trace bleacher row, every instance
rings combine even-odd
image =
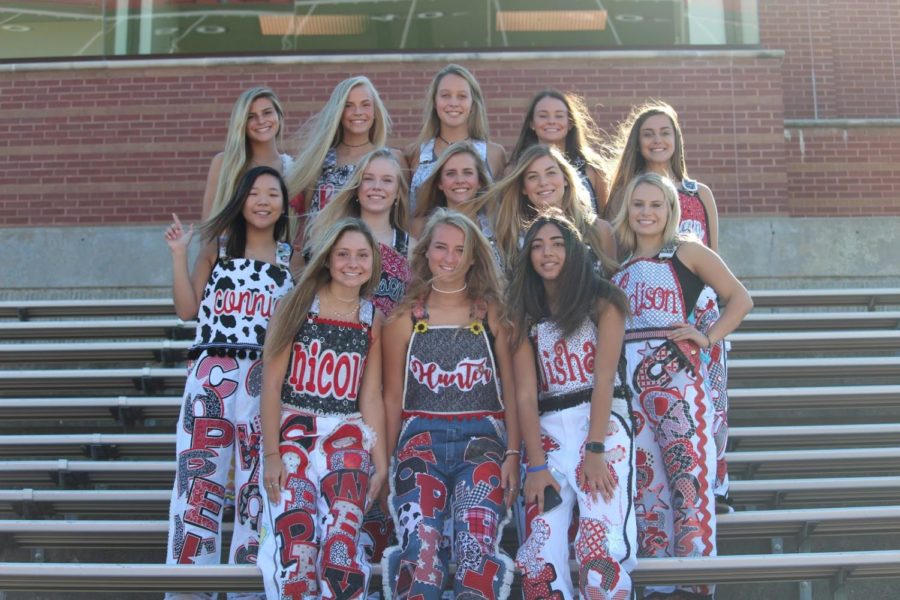
[[[171,590],[260,590],[260,580],[253,567],[170,567],[163,565],[168,503],[174,470],[174,429],[185,375],[183,364],[195,324],[175,319],[169,299],[144,300],[0,302],[0,561],[0,597],[3,592],[102,592],[123,595]],[[855,580],[870,580],[890,591],[900,583],[900,543],[883,542],[900,532],[900,289],[754,291],[756,310],[732,336],[729,360],[731,436],[728,458],[736,513],[719,516],[720,555],[712,559],[642,559],[633,577],[637,583],[728,583],[823,582],[829,597],[844,598]],[[758,598],[747,585],[720,588],[722,598]]]

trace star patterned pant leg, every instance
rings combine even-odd
[[[633,391],[637,477],[636,507],[638,522],[639,557],[687,557],[714,556],[716,552],[716,521],[713,485],[715,474],[715,443],[712,437],[713,407],[699,368],[674,343],[651,340],[626,343],[629,381]],[[713,586],[681,587],[685,591],[702,595],[713,593]],[[673,585],[645,589],[645,596],[655,592],[670,593],[676,589]]]
[[[281,490],[281,501],[275,506],[266,500],[260,536],[259,566],[269,600],[296,600],[316,598],[352,599],[366,596],[371,570],[359,540],[365,506],[371,462],[372,433],[358,417],[318,417],[287,408],[282,408],[280,456],[287,472],[287,479]]]
[[[201,355],[189,368],[176,434],[177,469],[170,507],[170,524],[166,560],[167,564],[220,564],[222,514],[229,471],[234,467],[234,476],[242,497],[235,513],[235,526],[229,562],[233,564],[251,564],[255,562],[258,545],[257,525],[261,509],[259,486],[259,443],[260,439],[259,400],[262,364],[260,360]],[[168,598],[212,598],[211,594],[168,594]],[[232,597],[262,597],[257,594],[229,596]]]
[[[725,458],[728,438],[727,342],[721,339],[708,353],[709,361],[706,365],[707,371],[706,379],[713,402],[714,409],[713,432],[716,450],[716,476],[714,486],[714,495],[728,497],[729,485],[726,456]],[[698,330],[706,334],[719,317],[717,297],[713,289],[708,286],[701,292],[695,309],[696,323]]]
[[[457,569],[452,585],[455,597],[472,599],[487,598],[501,600],[507,598],[514,573],[514,562],[498,548],[506,516],[500,470],[505,449],[504,432],[499,424],[488,418],[449,421],[416,417],[405,422],[393,463],[390,502],[397,533],[398,544],[386,550],[382,561],[385,598],[411,598],[420,596],[424,600],[440,599],[443,589],[449,586],[448,549],[441,546],[446,520],[453,520]]]
[[[555,508],[542,514],[538,513],[536,504],[528,505],[528,538],[517,554],[517,563],[523,573],[523,593],[526,600],[551,598],[555,599],[588,598],[626,600],[633,594],[630,573],[636,563],[636,526],[633,502],[635,478],[631,415],[612,413],[605,440],[607,464],[616,483],[615,495],[609,503],[598,497],[597,502],[576,484],[584,458],[583,443],[588,439],[590,404],[582,405],[543,415],[540,419],[543,445],[551,471],[559,484],[563,502]],[[576,506],[578,510],[577,532],[574,546],[576,561],[579,567],[577,588],[573,586],[569,568],[568,532]]]

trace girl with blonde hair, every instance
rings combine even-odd
[[[714,436],[714,405],[709,381],[708,356],[718,343],[738,326],[753,304],[749,294],[716,253],[697,241],[694,236],[678,233],[680,210],[677,191],[670,179],[656,173],[645,173],[632,180],[624,189],[623,202],[613,225],[627,259],[611,280],[624,291],[631,309],[625,332],[626,380],[631,389],[635,426],[635,439],[638,488],[635,500],[638,518],[639,556],[699,557],[716,555],[716,515],[714,494],[716,451]],[[716,321],[707,327],[698,327],[697,301],[705,285],[712,288],[725,305]],[[667,586],[647,588],[644,597],[671,597],[712,598],[713,586]]]
[[[555,147],[537,144],[525,150],[512,170],[489,190],[497,212],[495,227],[497,244],[506,265],[510,268],[520,248],[526,226],[542,208],[556,206],[579,229],[586,243],[590,245],[604,271],[610,273],[618,266],[613,259],[616,255],[615,241],[610,224],[598,218],[591,205],[587,191],[576,171]]]
[[[284,111],[274,92],[268,87],[253,87],[242,92],[235,102],[230,118],[224,151],[216,155],[211,162],[204,192],[201,217],[205,221],[216,216],[229,200],[239,180],[248,169],[259,166],[269,166],[284,177],[294,160],[287,154],[279,154],[278,145],[282,142],[284,122]]]
[[[338,220],[347,217],[360,218],[369,227],[378,243],[382,259],[381,279],[372,299],[378,309],[388,317],[403,296],[410,276],[408,255],[413,242],[407,230],[407,190],[400,163],[389,148],[381,148],[371,152],[361,159],[354,174],[337,196],[307,225],[305,237],[312,244]]]
[[[293,168],[288,172],[286,179],[292,200],[291,206],[295,214],[295,250],[303,247],[301,235],[308,220],[326,205],[339,192],[352,176],[360,159],[374,150],[384,147],[391,128],[390,117],[376,89],[366,76],[353,76],[338,83],[321,111],[304,124],[299,135],[302,147]]]
[[[368,298],[377,285],[380,259],[376,243],[367,226],[358,219],[347,218],[335,223],[319,238],[295,290],[282,301],[274,317],[266,344],[262,380],[263,511],[257,564],[262,573],[268,598],[365,598],[371,570],[359,539],[363,518],[385,482],[388,469],[384,430],[384,407],[381,395],[381,316]]]
[[[714,196],[707,186],[691,179],[687,173],[683,137],[677,113],[670,105],[661,101],[652,101],[633,108],[625,122],[620,126],[616,139],[618,161],[612,180],[611,196],[619,205],[625,185],[637,175],[647,172],[655,172],[671,180],[677,189],[681,216],[678,225],[679,232],[692,233],[714,252],[718,252],[718,215]],[[729,485],[725,454],[728,440],[727,346],[725,341],[720,341],[710,355],[711,386],[716,408],[714,427],[717,453],[717,475],[715,489],[718,512],[730,512]],[[698,299],[698,327],[702,330],[718,319],[718,305],[714,292],[707,286]]]
[[[508,510],[518,490],[520,445],[507,328],[500,314],[499,275],[488,242],[471,220],[459,213],[440,208],[429,218],[412,258],[413,279],[404,300],[384,329],[384,392],[389,450],[393,450],[390,505],[399,543],[386,551],[382,561],[385,598],[438,599],[449,580],[448,553],[440,549],[446,521],[453,521],[453,543],[458,561],[452,584],[455,597],[506,599],[514,573],[513,561],[498,547]]]
[[[490,177],[498,176],[502,173],[506,158],[504,149],[498,144],[489,141],[488,125],[485,104],[480,86],[472,73],[464,67],[450,63],[437,73],[429,86],[425,103],[423,124],[416,142],[407,147],[405,152],[407,163],[412,174],[410,184],[410,208],[414,213],[417,207],[418,190],[433,171],[436,162],[446,148],[455,142],[471,141],[487,166]]]

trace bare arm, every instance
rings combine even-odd
[[[497,143],[492,142],[488,142],[487,147],[487,162],[491,172],[492,177],[496,181],[502,178],[507,161],[507,157],[505,149]]]
[[[260,408],[264,470],[263,482],[271,503],[280,503],[280,491],[286,480],[286,475],[280,455],[281,391],[291,356],[291,345],[276,354],[265,354],[263,364],[263,378]]]
[[[678,256],[684,265],[693,272],[707,285],[711,286],[724,306],[717,321],[712,325],[705,336],[698,333],[698,337],[691,334],[683,337],[693,339],[702,347],[713,345],[735,330],[753,307],[753,301],[746,289],[715,252],[699,243],[687,242],[679,245]]]
[[[598,321],[597,340],[594,363],[594,386],[591,397],[590,426],[587,441],[604,443],[611,415],[612,399],[616,373],[621,353],[625,330],[625,316],[611,305],[604,303]],[[611,499],[616,485],[606,465],[605,454],[585,451],[584,456],[584,464],[579,484],[595,496],[598,491],[608,503]]]
[[[379,494],[388,476],[388,456],[386,452],[385,415],[385,408],[382,396],[382,353],[381,342],[383,315],[378,311],[371,332],[371,341],[366,360],[365,371],[363,375],[359,399],[359,405],[363,420],[376,434],[375,444],[372,450],[372,457],[375,468],[375,474],[369,479],[368,501],[369,505]]]
[[[386,455],[389,459],[393,454],[398,442],[402,421],[403,385],[406,368],[406,353],[412,333],[412,324],[408,310],[400,314],[395,313],[384,327],[382,337],[383,383],[383,390],[385,417],[386,445]]]
[[[509,327],[502,321],[497,305],[490,304],[488,308],[488,321],[490,329],[495,338],[494,348],[502,391],[507,431],[507,450],[513,452],[505,455],[503,459],[501,475],[501,484],[507,493],[507,507],[511,506],[514,499],[514,492],[518,490],[520,473],[519,462],[519,453],[521,446],[521,436],[517,408],[515,385],[511,351],[509,345]]]
[[[538,385],[533,347],[529,341],[525,339],[513,352],[512,360],[516,384],[516,402],[520,429],[525,445],[529,468],[536,468],[547,464],[547,458],[542,447],[537,395]],[[548,469],[526,473],[524,489],[524,499],[527,504],[538,503],[539,512],[543,512],[544,489],[549,485],[559,491],[559,485]]]
[[[219,153],[212,158],[208,174],[203,199],[201,218],[202,221],[206,221],[211,215],[212,210],[219,181],[224,155],[224,153]]]
[[[616,260],[617,256],[617,246],[614,231],[610,223],[598,217],[594,222],[594,226],[597,231],[600,238],[602,251],[609,259]]]
[[[705,209],[708,223],[709,246],[714,252],[718,253],[718,217],[717,208],[714,197],[709,187],[703,184],[699,184],[699,197]]]
[[[188,268],[188,250],[194,233],[193,226],[185,230],[177,215],[173,214],[173,223],[167,229],[164,235],[172,256],[173,280],[173,300],[177,316],[184,320],[189,320],[197,317],[200,303],[206,283],[209,277],[216,259],[216,246],[212,243],[207,244],[201,251],[196,260],[192,274]]]

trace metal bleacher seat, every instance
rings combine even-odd
[[[886,331],[882,330],[796,331],[736,332],[727,337],[731,345],[729,357],[743,357],[749,355],[767,355],[791,353],[846,353],[899,351],[900,347],[900,330]]]
[[[0,488],[24,487],[78,487],[90,484],[119,489],[154,488],[171,487],[175,469],[175,460],[79,460],[57,459],[55,460],[10,460],[0,461]]]
[[[748,539],[798,535],[813,536],[833,536],[868,535],[873,533],[892,534],[900,532],[900,506],[880,506],[744,511],[717,516],[718,539]],[[169,524],[167,519],[147,520],[91,520],[22,519],[0,521],[0,534],[20,547],[64,548],[71,547],[138,548],[160,548],[165,545]],[[232,525],[225,522],[222,533],[231,532]]]
[[[880,305],[900,305],[900,289],[894,288],[851,288],[845,289],[834,288],[830,289],[811,289],[799,290],[795,289],[777,290],[751,290],[755,308],[809,307],[858,306],[873,310]]]
[[[173,317],[156,319],[113,319],[109,320],[83,319],[40,321],[0,321],[0,339],[7,340],[57,339],[89,339],[150,338],[186,339],[192,337],[196,326],[196,321],[184,321]]]
[[[17,300],[0,302],[0,318],[10,318],[24,321],[35,318],[83,317],[92,316],[165,316],[174,314],[172,298],[145,298],[143,299],[98,299],[76,300]]]
[[[841,409],[851,407],[859,409],[883,408],[900,406],[900,385],[838,385],[832,386],[729,388],[729,414],[733,416],[748,411],[815,409],[819,410],[830,409]]]
[[[175,455],[175,433],[159,434],[150,433],[114,434],[90,433],[92,434],[52,434],[0,435],[0,457],[9,458],[40,458],[44,457],[63,458],[71,458],[99,456],[129,457],[170,458]]]
[[[748,451],[731,452],[726,455],[729,472],[733,479],[763,478],[769,477],[832,476],[858,476],[893,475],[900,474],[900,446],[870,448],[844,448]]]
[[[136,391],[151,394],[159,393],[166,390],[183,390],[186,374],[185,368],[142,367],[140,368],[105,368],[9,370],[0,371],[0,393],[20,393],[33,392],[37,393],[53,391],[70,392],[74,389],[83,390],[89,393],[99,390],[107,390],[113,393]]]
[[[884,504],[895,502],[900,495],[900,476],[874,476],[870,477],[820,477],[781,479],[735,480],[730,481],[730,494],[737,506],[780,508],[785,507],[804,507],[830,504],[842,506]]]
[[[177,416],[182,399],[180,396],[110,396],[104,397],[17,398],[0,398],[0,422],[14,427],[17,422],[46,419],[51,419],[57,422],[67,419],[115,419],[120,425],[123,420],[137,418],[146,419],[173,418]]]
[[[32,363],[40,361],[60,362],[139,361],[154,361],[168,364],[184,361],[192,342],[188,340],[178,340],[161,339],[146,341],[61,342],[35,343],[12,343],[0,344],[0,363]]]
[[[767,313],[752,313],[746,316],[738,330],[742,332],[751,331],[821,330],[846,329],[896,329],[900,324],[900,311],[889,311],[855,312],[789,312]]]

